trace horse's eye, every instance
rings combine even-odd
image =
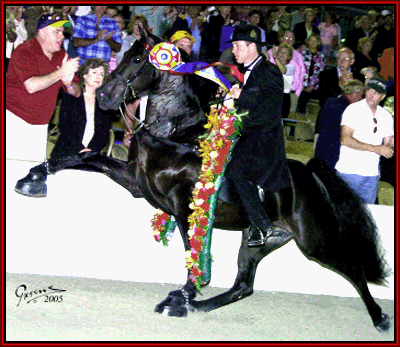
[[[133,63],[136,64],[140,63],[140,59],[136,57],[135,56],[132,60]]]

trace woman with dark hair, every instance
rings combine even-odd
[[[51,154],[51,159],[58,159],[84,152],[91,151],[95,151],[100,152],[106,144],[109,138],[109,133],[111,126],[111,118],[108,112],[101,110],[96,99],[96,90],[101,87],[108,73],[108,65],[105,60],[98,58],[92,58],[87,60],[82,64],[77,73],[82,92],[80,96],[77,98],[68,94],[63,95],[60,111],[59,122],[59,128],[60,134],[55,146]]]
[[[305,69],[305,74],[303,84],[303,89],[300,95],[297,108],[298,112],[304,114],[307,104],[310,99],[315,99],[319,100],[319,75],[324,69],[326,65],[326,58],[325,54],[321,52],[322,45],[320,35],[312,33],[305,41],[307,48],[301,52],[304,65]]]

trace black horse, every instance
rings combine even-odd
[[[277,192],[264,192],[264,206],[273,223],[287,232],[283,236],[269,238],[264,246],[256,248],[247,248],[249,220],[243,207],[229,200],[226,194],[218,202],[214,227],[227,230],[242,230],[242,241],[238,258],[238,273],[232,288],[220,295],[203,301],[195,301],[197,290],[190,280],[180,289],[170,292],[167,298],[156,306],[155,311],[159,313],[167,312],[171,316],[186,316],[188,311],[210,311],[244,298],[252,294],[257,266],[264,257],[293,239],[301,251],[309,258],[341,274],[354,285],[365,304],[375,327],[382,332],[389,331],[392,319],[383,312],[369,292],[367,282],[383,284],[390,271],[380,251],[376,226],[366,207],[336,175],[333,171],[320,161],[313,159],[306,165],[296,161],[289,161],[292,182],[291,187]],[[100,106],[106,109],[117,109],[131,92],[135,98],[148,93],[148,101],[145,122],[141,123],[132,139],[127,164],[100,154],[88,153],[81,155],[79,165],[85,165],[106,174],[137,197],[142,196],[152,205],[175,217],[184,243],[185,250],[190,250],[187,233],[188,229],[189,204],[192,191],[200,173],[201,159],[196,148],[198,135],[204,133],[205,119],[201,99],[193,90],[191,77],[171,74],[156,68],[150,63],[148,49],[160,42],[159,38],[147,33],[128,50],[123,60],[113,72],[99,93]]]

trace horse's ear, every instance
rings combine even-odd
[[[140,26],[139,25],[139,29],[140,37],[146,42],[147,42],[150,32],[148,30],[144,25]]]
[[[141,40],[143,43],[147,51],[150,52],[153,47],[153,46],[150,42],[150,34],[151,34],[149,30],[143,26],[139,26],[139,29]]]

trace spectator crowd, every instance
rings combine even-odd
[[[380,12],[369,10],[349,21],[339,17],[335,7],[313,6],[210,6],[205,5],[173,6],[6,6],[6,61],[6,99],[7,117],[17,116],[21,122],[6,122],[19,128],[22,121],[31,126],[43,127],[48,124],[58,98],[64,102],[61,120],[64,128],[71,132],[80,129],[75,144],[69,143],[67,147],[78,152],[100,149],[106,142],[111,123],[108,115],[101,115],[95,100],[94,91],[100,87],[107,74],[112,72],[123,59],[125,52],[141,37],[140,29],[144,28],[181,49],[183,60],[213,63],[227,57],[236,63],[232,51],[232,36],[239,25],[250,25],[259,28],[262,42],[260,55],[279,68],[284,80],[282,118],[289,118],[293,111],[304,115],[308,101],[317,100],[321,110],[316,129],[316,155],[333,167],[338,163],[347,180],[353,173],[348,171],[352,157],[366,151],[388,159],[393,155],[392,151],[376,150],[380,140],[386,148],[394,141],[383,106],[395,96],[394,50],[396,38],[393,8],[389,7]],[[374,148],[360,145],[356,127],[362,127],[363,119],[352,120],[352,115],[358,110],[366,110],[366,105],[358,105],[363,99],[372,111],[374,135]],[[29,105],[17,100],[25,94],[30,103],[46,100],[45,107],[36,105],[38,117]],[[35,79],[51,72],[55,76],[38,87]],[[55,151],[58,157],[64,150],[62,143],[72,140],[62,135]],[[137,101],[129,106],[130,113],[138,111],[143,102]],[[36,51],[39,44],[51,63],[45,62]],[[97,132],[98,117],[105,119],[100,136]],[[67,119],[71,115],[82,123],[74,127]],[[362,142],[368,142],[367,130],[362,129]],[[375,168],[367,167],[365,172],[379,173]],[[34,55],[43,66],[35,67]],[[22,61],[32,52],[29,62]],[[85,95],[75,100],[83,89]],[[353,174],[362,175],[357,168]],[[375,196],[370,194],[368,202]]]

